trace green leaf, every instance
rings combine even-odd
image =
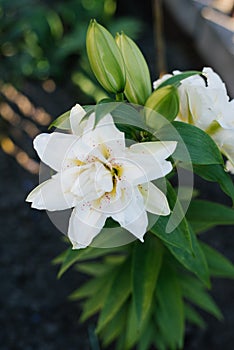
[[[142,325],[148,314],[150,309],[155,288],[156,288],[157,280],[161,265],[163,252],[163,248],[158,240],[152,236],[147,236],[143,244],[139,242],[135,242],[134,247],[132,261],[132,281],[133,301],[136,311],[138,323],[138,327],[141,328]]]
[[[169,85],[173,85],[177,87],[179,87],[181,81],[191,76],[196,75],[202,75],[202,72],[198,71],[188,71],[178,74],[175,75],[162,82],[157,88],[156,90],[161,89],[161,88]]]
[[[170,245],[165,243],[165,244],[169,250],[178,261],[187,269],[192,272],[208,287],[210,287],[210,276],[208,267],[206,259],[197,239],[197,238],[190,227],[190,230],[193,249],[193,254],[188,253],[188,252],[183,249]]]
[[[88,247],[82,250],[74,250],[71,248],[68,249],[66,253],[61,267],[58,274],[58,278],[59,278],[66,272],[68,268],[78,261],[82,261],[96,258],[107,254],[120,252],[124,251],[127,247],[107,248],[100,248]]]
[[[115,315],[129,296],[131,289],[130,270],[131,264],[128,258],[124,263],[120,265],[112,275],[113,279],[108,293],[106,297],[105,303],[99,317],[96,332],[100,332]]]
[[[123,305],[112,319],[113,320],[109,321],[105,328],[102,331],[100,335],[101,338],[104,346],[106,347],[107,346],[111,343],[117,338],[118,338],[121,333],[124,332],[125,328],[124,330],[126,319],[126,315],[127,311],[126,310],[127,306]]]
[[[160,140],[174,141],[178,142],[175,152],[173,154],[173,159],[188,163],[188,156],[185,150],[185,145],[190,156],[192,164],[201,164],[205,165],[210,164],[223,164],[223,159],[221,154],[217,146],[210,136],[200,129],[195,126],[186,123],[175,121],[171,123],[173,128],[167,126],[167,125],[156,131],[154,135]]]
[[[110,113],[118,107],[118,103],[114,102],[108,102],[110,103],[104,102],[106,103],[100,103],[96,105],[95,110],[95,122],[94,127],[98,124],[103,117]]]
[[[206,244],[205,243],[201,243],[201,247],[206,257],[208,265],[210,272],[211,275],[217,277],[230,278],[234,279],[234,264],[221,254]]]
[[[77,271],[82,272],[89,275],[94,276],[100,276],[108,272],[113,266],[109,265],[111,264],[106,264],[101,262],[94,261],[96,262],[91,262],[81,263],[77,264],[75,268]]]
[[[69,299],[72,300],[76,300],[90,297],[98,292],[103,286],[106,280],[105,281],[105,277],[101,278],[100,277],[98,278],[94,278],[85,283],[80,287],[74,291],[69,295]]]
[[[154,225],[150,231],[163,241],[167,245],[169,245],[180,248],[182,250],[184,250],[191,254],[192,254],[193,250],[192,242],[191,238],[190,229],[186,220],[184,212],[173,188],[169,181],[167,181],[167,192],[169,205],[172,210],[172,214],[169,216],[163,216],[159,217]]]
[[[113,110],[111,114],[112,114],[115,123],[118,124],[122,124],[130,126],[141,128],[145,130],[149,129],[145,123],[143,115],[134,108],[131,104],[125,103],[119,103],[116,109]]]
[[[196,228],[196,233],[218,225],[234,225],[234,209],[225,206],[221,204],[207,201],[203,200],[193,200],[190,204],[189,208],[186,214],[186,218],[187,217],[192,226]]]
[[[100,310],[103,309],[107,299],[107,297],[114,279],[114,274],[111,273],[106,275],[101,278],[100,288],[97,290],[95,294],[90,297],[89,298],[84,304],[83,307],[83,311],[81,316],[80,321],[83,322],[96,313]]]
[[[125,344],[123,348],[124,349],[129,350],[127,349],[132,349],[132,347],[136,345],[137,342],[141,335],[142,330],[139,326],[136,310],[133,300],[131,299],[130,303],[129,303],[127,320],[126,324],[125,337]]]
[[[185,276],[185,275],[181,277],[180,283],[182,290],[183,296],[188,300],[214,316],[218,319],[220,320],[223,318],[222,314],[216,304],[212,298],[204,288],[200,281],[191,276]]]
[[[157,318],[157,323],[160,331],[167,344],[170,349],[183,348],[184,328],[184,310],[181,290],[178,282],[177,277],[173,269],[168,265],[164,261],[163,265],[161,269],[158,281],[156,292],[157,306],[155,310],[155,314]]]
[[[155,338],[155,330],[151,321],[150,321],[144,329],[144,331],[141,335],[137,345],[137,350],[147,350],[150,348],[150,344],[152,343]]]
[[[71,128],[69,116],[70,116],[70,111],[71,110],[67,111],[61,115],[50,124],[48,128],[49,130],[53,127],[54,127],[65,130],[70,130]]]
[[[226,171],[225,173],[224,167],[221,165],[216,164],[214,165],[195,165],[194,168],[194,172],[206,180],[214,182],[218,182],[220,186],[224,193],[226,193],[232,200],[234,206],[234,185],[232,180],[230,176]]]
[[[193,307],[192,307],[186,303],[184,305],[185,317],[189,322],[194,324],[198,326],[203,329],[206,327],[206,324],[202,318],[199,314],[199,313],[195,311]]]

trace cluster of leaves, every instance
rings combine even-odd
[[[35,0],[14,0],[10,1],[6,0],[2,0],[0,4],[0,28],[1,38],[0,55],[4,69],[0,70],[1,78],[7,81],[19,81],[20,78],[30,76],[30,78],[43,79],[51,78],[63,81],[76,74],[80,71],[87,75],[89,68],[84,58],[85,54],[85,40],[88,20],[92,17],[98,18],[108,26],[110,22],[113,29],[120,24],[132,35],[137,36],[141,27],[141,23],[131,17],[114,20],[113,16],[116,10],[117,0],[67,0],[46,2]]]
[[[74,301],[83,300],[82,306],[83,310],[80,320],[83,322],[99,312],[96,331],[102,341],[104,347],[116,341],[116,349],[130,349],[136,345],[138,350],[148,350],[153,343],[158,350],[182,348],[186,321],[205,328],[205,323],[198,312],[198,308],[205,310],[218,319],[222,319],[222,314],[208,292],[211,276],[217,277],[234,278],[234,266],[222,255],[204,243],[200,243],[193,231],[192,227],[197,231],[220,224],[234,224],[233,210],[221,205],[199,200],[195,200],[189,210],[187,215],[190,225],[185,217],[173,234],[165,234],[165,225],[168,218],[160,218],[146,238],[144,244],[139,242],[116,248],[109,248],[103,249],[90,247],[80,251],[69,249],[56,259],[54,263],[62,263],[58,276],[61,277],[70,266],[74,264],[77,270],[90,276],[90,280],[72,293],[69,298]],[[203,215],[205,207],[208,215]],[[188,231],[185,236],[185,225]],[[173,190],[170,186],[171,194]]]
[[[208,291],[211,287],[211,277],[223,277],[234,278],[234,265],[212,248],[200,241],[198,233],[217,225],[234,225],[234,209],[219,204],[197,199],[193,200],[186,214],[169,179],[170,173],[167,179],[167,196],[172,213],[167,216],[160,216],[147,234],[143,245],[138,241],[122,247],[101,249],[90,247],[80,251],[74,251],[69,249],[54,261],[61,264],[60,277],[73,263],[78,270],[91,276],[90,280],[71,295],[72,300],[84,299],[81,321],[86,320],[99,312],[96,331],[105,346],[115,341],[116,349],[130,349],[137,345],[137,350],[148,350],[152,344],[161,350],[182,348],[186,320],[204,328],[205,323],[197,311],[198,307],[221,319],[222,315]],[[196,126],[175,121],[179,107],[178,87],[182,80],[199,72],[188,72],[177,75],[165,81],[152,93],[148,86],[147,65],[143,65],[145,72],[142,78],[141,63],[144,59],[135,44],[125,36],[117,37],[117,42],[103,29],[97,28],[97,23],[92,20],[89,32],[90,43],[95,46],[89,48],[92,68],[101,85],[112,94],[116,93],[116,103],[109,99],[101,102],[95,106],[86,106],[86,118],[95,111],[96,123],[107,113],[111,113],[115,123],[126,135],[139,142],[147,140],[177,141],[177,147],[173,155],[174,167],[187,169],[192,164],[195,173],[206,180],[219,183],[222,190],[234,201],[234,186],[231,178],[225,170],[223,158],[217,146],[210,136]],[[109,46],[118,53],[117,43],[123,55],[123,61],[114,66],[116,55],[99,62],[95,58],[102,58]],[[69,112],[56,120],[52,125],[64,129],[70,129]],[[173,219],[175,205],[179,222],[168,232],[168,227]],[[136,106],[123,103],[125,96],[130,103],[137,103],[146,107],[141,110]],[[95,50],[99,50],[104,54],[99,56],[100,52],[95,56]],[[96,44],[95,35],[98,35],[99,44]],[[140,100],[144,91],[144,100]]]

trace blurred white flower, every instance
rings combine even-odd
[[[70,119],[72,134],[66,134],[55,132],[51,134],[41,134],[34,139],[34,147],[42,161],[57,172],[52,177],[35,188],[28,196],[26,200],[32,203],[33,208],[55,211],[74,208],[69,221],[68,236],[76,249],[88,246],[103,227],[107,218],[111,217],[135,236],[142,241],[148,225],[147,211],[159,215],[168,215],[170,211],[166,196],[150,181],[163,177],[173,169],[171,163],[165,159],[174,152],[177,143],[172,141],[164,142],[152,142],[136,144],[126,148],[124,134],[115,127],[111,114],[107,114],[94,128],[94,113],[87,119],[80,122],[85,113],[81,106],[77,105],[71,109]]]
[[[210,68],[204,68],[202,71],[207,80],[198,75],[192,76],[182,81],[178,89],[180,100],[180,109],[177,120],[178,120],[192,124],[200,128],[209,134],[217,144],[221,152],[227,157],[229,161],[227,169],[231,170],[230,166],[234,167],[234,100],[231,100],[227,94],[226,88],[220,77]],[[168,74],[155,82],[154,83],[154,89],[163,81],[172,76]],[[178,71],[174,71],[174,75],[181,73]]]

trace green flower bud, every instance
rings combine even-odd
[[[152,91],[151,81],[148,67],[143,55],[137,45],[128,36],[123,33],[116,35],[116,41],[118,45],[123,56],[126,69],[126,84],[124,92],[128,100],[133,103],[143,105],[151,93]]]
[[[87,53],[91,67],[96,77],[99,82],[108,92],[115,93],[120,93],[124,91],[125,83],[125,68],[123,59],[122,55],[111,34],[102,26],[95,21],[97,20],[91,20],[87,33],[86,40]]]
[[[152,110],[163,116],[170,121],[174,120],[178,114],[179,110],[179,97],[178,92],[176,87],[172,85],[168,85],[154,91],[151,95],[146,102],[145,107],[150,108],[146,110],[146,124],[153,128],[157,128],[157,118],[156,114],[152,112]]]

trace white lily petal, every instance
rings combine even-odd
[[[123,152],[125,145],[124,133],[120,132],[116,127],[110,114],[108,114],[102,118],[95,128],[95,129],[87,131],[83,136],[83,141],[88,145],[93,148],[98,148],[99,150],[106,159],[117,156]]]
[[[111,192],[107,192],[103,194],[103,196],[99,199],[93,202],[93,206],[99,211],[103,212],[107,217],[114,215],[114,214],[124,210],[128,205],[131,201],[133,194],[133,189],[132,184],[128,182],[123,180],[119,181],[120,180],[116,179],[116,183]]]
[[[163,159],[158,159],[152,155],[148,154],[142,154],[135,152],[131,152],[129,149],[129,152],[126,152],[126,160],[122,160],[121,177],[124,179],[130,181],[134,185],[136,185],[144,183],[163,177],[167,174],[172,170],[172,163]]]
[[[78,198],[68,190],[69,185],[71,184],[74,179],[76,175],[74,171],[73,172],[69,171],[71,172],[56,174],[50,179],[42,183],[38,186],[30,193],[26,199],[27,202],[32,202],[32,208],[43,210],[55,211],[60,210],[64,210],[73,207],[77,202]]]
[[[34,147],[40,158],[43,162],[52,168],[57,171],[61,170],[62,167],[68,153],[71,149],[77,140],[77,136],[68,134],[53,132],[55,133],[49,134],[43,133],[39,135],[35,138],[33,143]]]
[[[167,198],[163,192],[156,187],[153,183],[149,182],[148,184],[139,185],[138,187],[144,199],[146,210],[151,213],[165,216],[170,214],[170,209],[168,203]]]
[[[78,104],[77,104],[71,109],[70,116],[70,121],[72,132],[72,133],[76,135],[81,136],[82,133],[85,125],[86,125],[87,121],[82,121],[82,119],[86,113],[84,109]]]
[[[229,160],[226,162],[226,170],[229,172],[234,175],[234,162],[232,162]],[[234,161],[234,159],[232,160]]]
[[[69,222],[68,235],[69,239],[73,242],[73,247],[76,249],[88,247],[96,235],[100,232],[104,225],[106,220],[106,216],[92,208],[89,203],[85,202],[81,202],[77,207],[75,207],[70,218]]]
[[[122,227],[126,229],[130,232],[136,237],[143,242],[143,237],[146,232],[148,224],[148,219],[145,208],[143,198],[141,194],[137,188],[135,188],[135,192],[132,197],[130,202],[129,203],[124,209],[112,215],[112,218],[118,222]]]
[[[113,187],[112,177],[111,172],[104,167],[104,165],[99,162],[94,163],[90,163],[83,167],[78,167],[82,169],[81,170],[78,175],[72,186],[71,191],[78,196],[83,198],[89,201],[94,200],[100,197],[106,192],[111,191]]]
[[[159,160],[168,158],[169,156],[173,154],[176,148],[177,144],[177,142],[173,141],[155,141],[157,142],[153,142],[137,143],[130,146],[130,151],[142,154],[146,154],[151,155]]]

